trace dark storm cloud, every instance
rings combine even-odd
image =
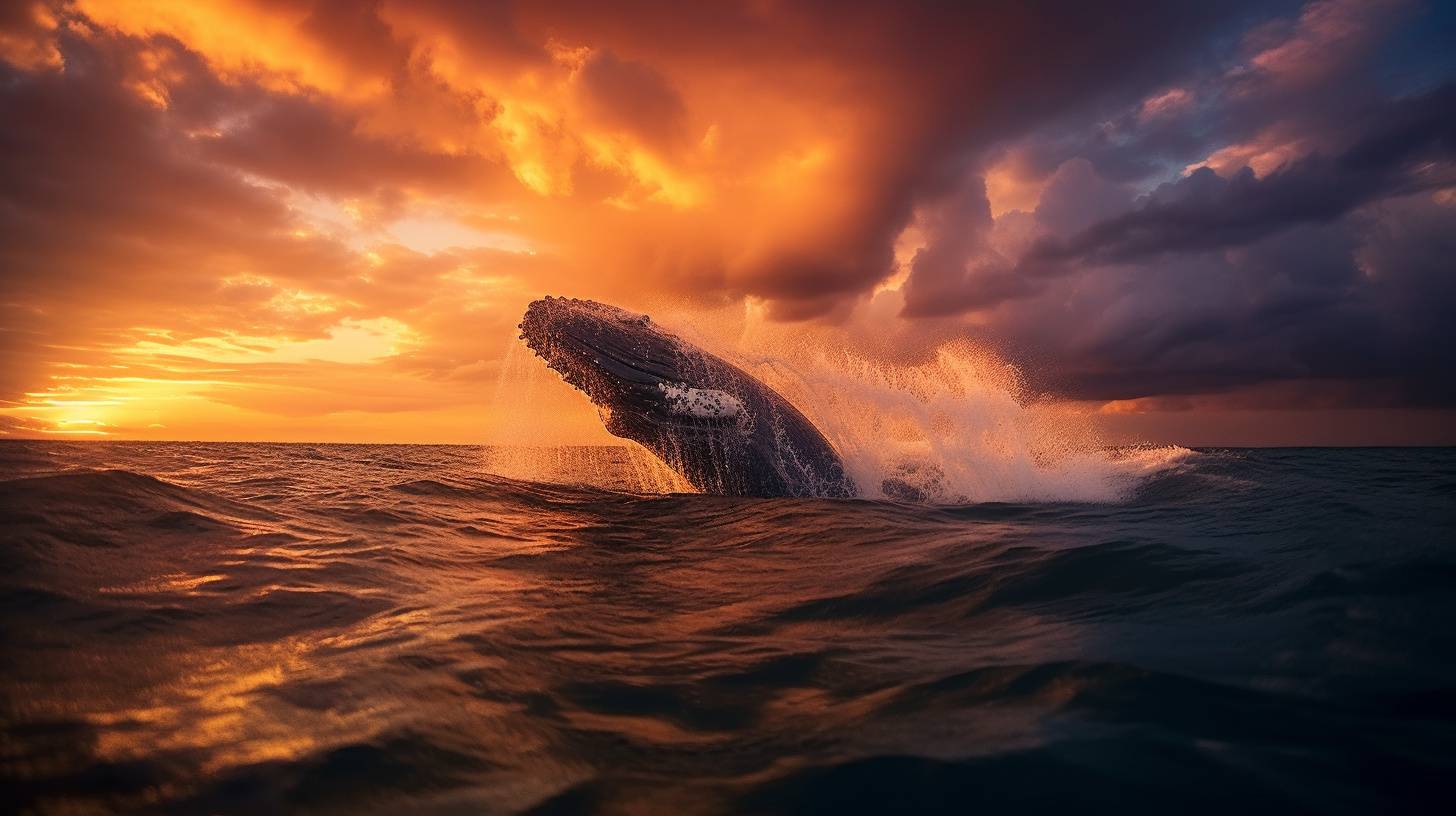
[[[1282,382],[1306,384],[1302,388],[1260,392],[1288,401],[1303,399],[1319,405],[1333,394],[1345,395],[1351,405],[1449,406],[1456,403],[1450,375],[1456,367],[1456,342],[1447,315],[1456,303],[1450,260],[1456,226],[1451,204],[1414,194],[1367,205],[1332,223],[1307,222],[1226,251],[1163,254],[1136,262],[1094,266],[1044,282],[1035,294],[1002,303],[987,322],[987,333],[1008,344],[1036,350],[1029,373],[1035,387],[1053,394],[1091,400],[1124,400],[1159,395],[1229,393],[1234,404],[1247,388]]]
[[[1255,18],[1233,38],[1211,37],[1196,59],[1185,63],[1185,70],[1161,74],[1162,88],[1135,106],[1104,109],[1092,120],[1083,111],[1062,116],[1040,131],[1024,135],[1016,143],[1027,169],[1044,177],[1071,158],[1089,159],[1103,177],[1120,181],[1138,181],[1165,175],[1228,145],[1254,138],[1264,128],[1292,129],[1319,144],[1324,133],[1340,130],[1351,120],[1369,119],[1366,107],[1384,107],[1393,80],[1405,91],[1420,88],[1420,81],[1382,67],[1402,56],[1390,38],[1396,33],[1405,35],[1415,19],[1420,27],[1431,27],[1431,10],[1406,0],[1318,0],[1309,3],[1266,6],[1264,19]],[[1423,70],[1436,58],[1428,43],[1425,54],[1417,59]]]
[[[1226,180],[1207,167],[1156,189],[1138,209],[1095,225],[1064,242],[1048,242],[1032,250],[1022,264],[1028,270],[1041,263],[1075,259],[1091,263],[1128,262],[1159,253],[1203,251],[1241,245],[1305,222],[1327,222],[1373,200],[1456,185],[1456,169],[1449,164],[1456,155],[1456,86],[1448,85],[1421,97],[1394,102],[1375,116],[1368,131],[1349,149],[1334,157],[1313,155],[1297,160],[1260,180],[1247,166]]]
[[[1432,9],[1404,3],[1308,3],[1296,16],[1270,21],[1241,35],[1233,52],[1182,76],[1171,74],[1141,102],[1093,118],[1059,115],[1004,143],[990,155],[1042,188],[1034,211],[1004,213],[990,225],[971,185],[972,207],[951,197],[925,217],[927,246],[915,257],[903,292],[906,317],[934,319],[929,336],[942,335],[958,314],[973,315],[971,331],[1027,362],[1030,384],[1047,395],[1095,400],[1142,399],[1145,407],[1167,406],[1171,394],[1207,410],[1218,406],[1456,406],[1456,328],[1433,315],[1456,311],[1450,235],[1456,234],[1456,75],[1445,51],[1409,54],[1407,28],[1434,25]],[[938,224],[944,213],[956,214],[959,230]],[[1176,177],[1152,187],[1146,180]]]

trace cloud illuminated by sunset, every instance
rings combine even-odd
[[[1036,394],[1132,415],[1189,396],[1204,413],[1225,408],[1451,410],[1450,239],[1456,225],[1451,57],[1433,44],[1449,12],[1412,3],[1327,0],[1281,6],[1033,3],[980,7],[756,2],[695,4],[80,0],[12,4],[0,17],[3,207],[0,211],[0,426],[7,434],[142,438],[501,441],[511,433],[492,418],[522,307],[546,292],[597,298],[637,308],[809,325],[877,355],[922,358],[941,339],[970,336],[1025,364]],[[541,442],[606,440],[579,396],[557,383],[537,384],[541,411],[561,416]]]

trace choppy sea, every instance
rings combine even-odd
[[[913,506],[882,501],[768,500],[635,492],[489,476],[492,450],[472,447],[232,444],[58,443],[0,442],[0,810],[42,813],[760,813],[849,812],[1450,813],[1456,800],[1456,449],[1196,450],[1145,476],[1114,501]],[[619,450],[581,449],[570,454],[609,474]]]

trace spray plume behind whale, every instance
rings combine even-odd
[[[989,348],[963,339],[928,344],[928,356],[895,363],[893,355],[876,354],[844,326],[784,324],[766,320],[751,307],[741,310],[673,313],[671,338],[674,348],[714,348],[740,374],[787,401],[831,449],[859,497],[944,505],[990,502],[1118,502],[1153,475],[1179,466],[1191,452],[1179,447],[1109,447],[1086,407],[1043,400],[1025,391],[1020,370]],[[596,440],[612,413],[599,407],[583,412],[557,400],[585,407],[593,402],[582,388],[567,387],[529,346],[514,339],[507,344],[491,413],[499,438],[526,439],[493,446],[487,457],[492,473],[536,481],[588,484],[640,493],[727,492],[721,485],[688,480],[656,451],[641,444],[602,447]],[[591,304],[602,313],[656,328],[657,322],[607,305]],[[557,307],[591,302],[552,298]],[[674,390],[662,396],[684,398],[692,392]]]
[[[596,405],[606,429],[615,436],[639,442],[700,491],[727,495],[851,497],[857,492],[834,448],[801,412],[771,388],[730,363],[658,327],[646,316],[588,300],[547,297],[530,304],[519,327],[529,348]]]

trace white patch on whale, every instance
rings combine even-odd
[[[743,412],[743,405],[737,398],[721,390],[693,388],[684,384],[659,383],[658,387],[666,398],[671,415],[708,419],[737,417]]]

